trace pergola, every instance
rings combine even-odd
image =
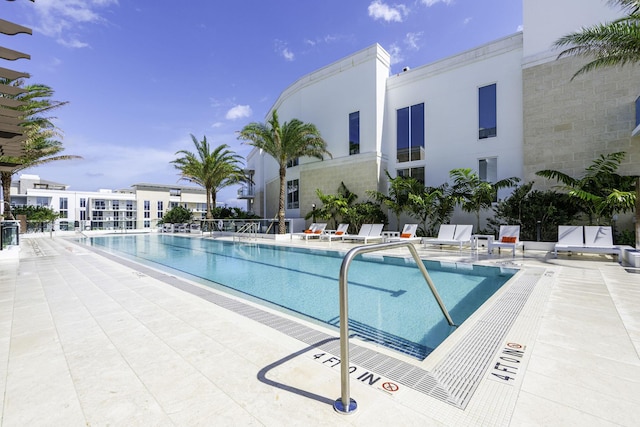
[[[25,104],[14,97],[25,92],[25,90],[11,85],[0,84],[0,171],[11,171],[20,164],[14,162],[12,158],[20,157],[24,154],[23,141],[27,138],[24,134],[24,129],[21,125],[22,121],[21,113],[17,108]],[[32,29],[4,20],[0,18],[0,33],[5,35],[12,36],[19,34],[32,34]],[[0,59],[14,61],[20,59],[29,59],[31,55],[0,46]],[[28,73],[16,71],[0,66],[0,78],[11,80],[31,77]]]

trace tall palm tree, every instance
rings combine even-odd
[[[67,104],[67,102],[54,101],[50,99],[54,92],[50,87],[42,84],[36,84],[24,86],[24,81],[20,79],[16,80],[0,79],[0,84],[10,85],[24,89],[23,93],[13,96],[6,94],[2,95],[24,102],[22,106],[15,108],[22,113],[20,117],[22,121],[21,125],[24,129],[25,141],[23,142],[24,154],[18,157],[0,156],[0,160],[19,165],[10,170],[0,172],[4,203],[4,215],[9,219],[14,219],[11,209],[11,197],[10,193],[11,183],[14,175],[23,170],[56,161],[82,158],[80,156],[70,155],[59,155],[64,149],[61,142],[55,139],[61,136],[60,130],[51,121],[55,118],[47,115],[51,111]]]
[[[183,149],[175,153],[183,156],[171,162],[181,173],[181,179],[200,185],[205,189],[207,206],[206,213],[206,219],[212,219],[212,209],[216,207],[217,192],[226,187],[241,182],[245,182],[247,178],[242,167],[242,157],[230,150],[228,145],[223,144],[212,150],[205,136],[199,142],[194,135],[191,135],[196,151],[195,153]]]
[[[288,162],[304,156],[313,157],[322,160],[325,154],[332,158],[331,154],[327,149],[327,145],[315,125],[303,122],[294,118],[288,122],[280,123],[275,109],[271,118],[267,123],[260,123],[254,122],[247,125],[239,132],[238,138],[245,141],[249,144],[264,151],[275,159],[279,166],[280,189],[278,214],[279,226],[279,234],[286,234],[285,213],[286,168]]]
[[[555,46],[561,48],[567,48],[558,54],[558,58],[573,55],[577,55],[589,58],[591,61],[577,71],[572,78],[584,73],[605,67],[620,66],[627,64],[636,64],[640,62],[640,0],[609,0],[608,4],[620,7],[627,15],[611,22],[584,28],[578,31],[566,35],[556,40]],[[636,196],[635,201],[635,219],[636,249],[640,250],[640,174],[635,179]]]

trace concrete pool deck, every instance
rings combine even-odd
[[[475,426],[482,425],[633,426],[640,420],[640,275],[630,273],[607,256],[597,255],[550,258],[547,253],[528,251],[525,256],[491,255],[435,249],[419,249],[421,257],[444,261],[520,267],[524,273],[535,272],[536,284],[486,366],[480,366],[480,375],[464,406],[454,405],[391,381],[371,383],[366,375],[351,378],[351,396],[359,402],[356,413],[347,416],[335,413],[331,405],[340,394],[340,374],[334,356],[233,310],[220,307],[202,296],[216,292],[166,274],[165,279],[144,269],[106,257],[64,238],[22,238],[19,263],[0,260],[0,376],[2,387],[2,426],[197,425],[410,425]],[[428,371],[436,370],[472,327],[466,324],[422,363],[379,348],[380,355]],[[327,249],[327,242],[292,241],[282,243]],[[355,245],[333,242],[331,249],[349,249]],[[319,328],[337,338],[338,331]],[[294,321],[312,329],[317,326]]]

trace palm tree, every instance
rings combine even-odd
[[[183,156],[171,162],[181,173],[181,179],[200,185],[205,189],[207,206],[206,211],[206,219],[212,219],[212,209],[216,206],[217,192],[226,187],[241,182],[245,182],[247,178],[241,166],[243,158],[230,150],[228,145],[222,144],[212,151],[205,135],[202,141],[198,141],[195,135],[190,135],[196,149],[195,153],[184,149],[175,153]]]
[[[308,219],[314,216],[322,219],[334,221],[333,222],[332,228],[337,228],[338,222],[343,220],[349,209],[358,197],[357,195],[349,190],[342,181],[338,189],[338,194],[324,194],[320,189],[316,189],[316,193],[322,204],[318,209],[308,213],[304,219]]]
[[[278,214],[279,234],[286,234],[285,215],[286,166],[288,162],[304,156],[312,157],[323,160],[325,154],[332,158],[332,154],[327,150],[327,145],[315,125],[303,122],[295,118],[287,122],[280,124],[276,110],[274,110],[271,119],[266,123],[260,123],[254,122],[247,125],[239,132],[238,138],[245,141],[249,144],[264,151],[275,159],[279,167],[280,188]]]
[[[588,217],[589,225],[600,224],[603,219],[610,220],[615,213],[619,212],[623,213],[633,209],[636,199],[636,195],[633,191],[633,177],[619,175],[615,172],[626,155],[623,151],[606,155],[602,155],[586,168],[584,176],[578,179],[569,176],[557,170],[544,170],[536,172],[537,175],[550,179],[554,179],[562,184],[559,188],[564,191],[578,203],[582,211],[586,213]]]
[[[24,86],[24,81],[20,79],[12,81],[7,79],[0,79],[0,84],[10,85],[24,89],[23,93],[14,96],[4,95],[25,103],[15,109],[22,113],[20,117],[22,121],[21,126],[25,128],[24,133],[25,139],[23,143],[24,154],[18,157],[0,156],[0,161],[19,165],[10,170],[0,172],[4,203],[4,215],[9,219],[14,219],[11,209],[11,198],[10,191],[13,175],[23,170],[56,161],[74,159],[79,159],[83,157],[71,155],[59,155],[64,149],[61,142],[55,139],[61,136],[59,129],[52,124],[54,117],[46,116],[48,112],[66,105],[67,102],[54,101],[50,99],[54,92],[50,87],[40,84],[36,84]]]
[[[392,178],[388,171],[385,171],[389,184],[388,195],[377,191],[368,190],[367,192],[375,201],[384,205],[396,215],[397,226],[400,231],[400,215],[411,207],[410,194],[416,194],[423,191],[424,185],[416,179],[411,177],[399,176]]]
[[[609,0],[607,4],[620,6],[627,15],[614,21],[585,28],[559,38],[555,43],[556,47],[567,48],[558,54],[558,58],[573,55],[583,56],[592,60],[577,71],[572,78],[584,73],[605,67],[620,66],[627,64],[637,64],[640,60],[640,0]],[[635,219],[636,249],[640,250],[640,174],[635,179],[636,196],[635,201]]]
[[[511,187],[515,186],[520,180],[516,177],[506,178],[493,183],[488,182],[481,180],[477,173],[468,168],[459,168],[450,171],[450,176],[453,180],[453,197],[460,204],[463,211],[476,214],[477,226],[476,230],[480,232],[480,214],[481,210],[490,208],[493,203],[497,201],[497,193],[499,189]]]

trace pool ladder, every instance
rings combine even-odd
[[[241,237],[248,236],[249,239],[252,238],[255,240],[257,239],[257,234],[261,225],[257,222],[250,222],[241,226],[234,234],[233,241],[237,235],[239,242]]]
[[[357,402],[350,397],[349,368],[348,303],[348,270],[351,263],[356,256],[360,254],[402,247],[404,246],[408,248],[413,258],[423,275],[447,322],[452,326],[456,326],[450,316],[413,244],[409,242],[390,242],[384,243],[360,246],[354,248],[346,254],[341,264],[339,280],[340,318],[340,338],[341,382],[341,397],[335,400],[333,407],[335,411],[342,414],[351,414],[355,412],[357,408]]]

